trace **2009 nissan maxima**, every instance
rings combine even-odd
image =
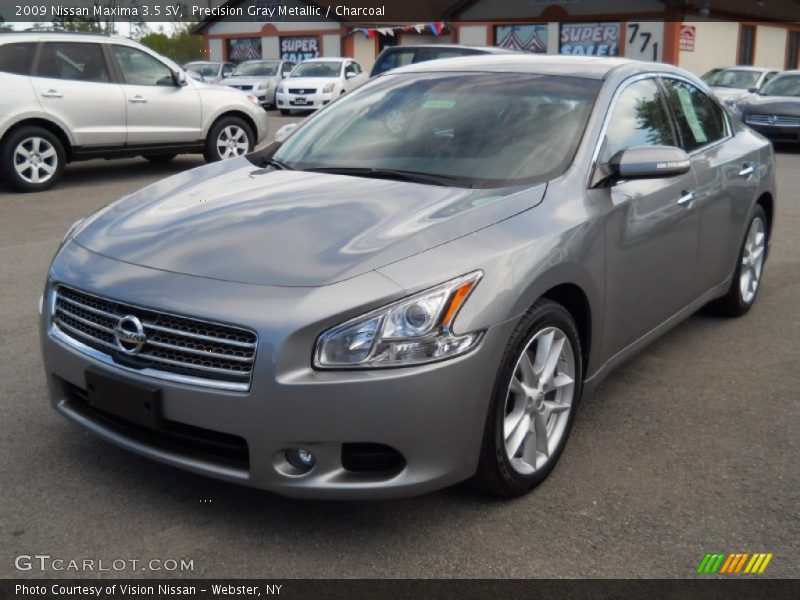
[[[563,451],[580,402],[611,369],[708,302],[726,315],[743,315],[759,292],[775,210],[774,161],[770,144],[723,109],[700,80],[674,67],[612,59],[497,55],[429,62],[392,71],[340,99],[301,125],[286,140],[250,155],[177,174],[117,201],[72,227],[52,263],[44,295],[41,339],[52,402],[63,415],[114,443],[145,456],[193,471],[294,496],[337,498],[391,497],[427,492],[471,477],[490,492],[508,496],[523,494],[547,476]]]

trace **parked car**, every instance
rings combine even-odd
[[[43,299],[42,345],[52,404],[61,414],[115,444],[151,458],[192,471],[293,496],[328,498],[392,497],[426,492],[472,477],[485,489],[504,496],[522,495],[547,476],[563,451],[580,402],[615,367],[710,301],[722,315],[744,315],[759,293],[775,211],[774,154],[768,141],[729,116],[699,79],[673,66],[608,58],[522,55],[460,58],[405,67],[375,79],[312,116],[286,138],[249,155],[166,178],[103,209],[70,228],[50,268]],[[388,125],[400,115],[407,125],[397,131]]]
[[[291,73],[296,63],[283,60],[254,60],[241,63],[231,75],[230,77],[224,80],[222,84],[251,93],[256,96],[263,107],[275,106],[275,95],[278,84]]]
[[[370,78],[395,68],[431,60],[487,54],[506,54],[515,52],[504,48],[492,47],[478,47],[450,44],[430,44],[428,45],[394,46],[385,48],[376,59],[370,73]]]
[[[759,93],[742,99],[735,105],[734,110],[745,123],[772,141],[792,143],[800,143],[800,71],[787,71],[770,81]]]
[[[766,68],[742,66],[728,68],[714,69],[703,75],[702,79],[722,102],[729,106],[733,106],[736,101],[749,94],[758,92],[768,82],[781,72],[780,70]]]
[[[276,99],[277,105],[283,115],[287,115],[294,111],[316,110],[328,104],[339,96],[358,87],[367,80],[367,76],[359,63],[352,59],[334,58],[315,58],[300,62],[283,82],[277,86]]]
[[[212,84],[216,84],[221,82],[232,74],[236,67],[235,63],[226,62],[204,61],[192,61],[183,66],[189,76],[197,80]]]
[[[20,33],[0,35],[0,171],[8,182],[19,190],[29,192],[49,188],[59,180],[67,162],[97,158],[117,158],[141,155],[153,162],[169,161],[180,153],[203,153],[208,162],[240,155],[251,149],[267,135],[267,116],[254,96],[217,86],[209,86],[189,79],[179,66],[141,45],[126,39],[79,34]]]

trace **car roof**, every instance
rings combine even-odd
[[[413,45],[393,46],[385,48],[384,52],[400,51],[420,49],[450,49],[467,50],[480,53],[489,54],[503,54],[517,52],[513,50],[499,47],[489,46],[471,46],[459,44],[421,44],[417,45]]]
[[[346,60],[354,60],[347,57],[317,57],[315,58],[304,59],[304,60],[300,62],[340,62]]]
[[[190,65],[189,64],[193,65],[212,64],[220,64],[221,61],[205,61],[200,60],[196,61],[190,61],[184,64]]]
[[[648,63],[619,58],[580,56],[521,54],[521,53],[478,55],[420,62],[394,69],[390,73],[458,71],[493,72],[513,72],[537,74],[566,75],[597,79],[602,79],[611,71],[619,67],[628,66],[632,69],[641,64],[641,71],[669,70],[667,65]]]
[[[0,43],[11,41],[17,42],[24,41],[38,41],[42,40],[55,41],[76,41],[74,40],[121,43],[137,43],[132,40],[121,36],[110,36],[101,34],[86,32],[77,32],[43,31],[38,32],[32,31],[24,31],[18,32],[6,32],[0,33]]]

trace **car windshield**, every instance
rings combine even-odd
[[[762,95],[773,96],[800,97],[800,75],[784,75],[772,79],[762,90]]]
[[[758,81],[761,75],[761,72],[735,69],[723,69],[707,75],[703,78],[706,84],[712,87],[720,87],[740,89],[748,89],[756,87]]]
[[[186,65],[185,66],[185,70],[194,72],[204,77],[211,77],[216,76],[219,68],[219,63],[191,63]]]
[[[305,124],[276,151],[273,158],[288,168],[337,172],[354,175],[406,179],[413,174],[444,185],[467,187],[499,187],[551,179],[564,171],[574,155],[601,83],[595,80],[551,75],[521,75],[514,73],[416,73],[387,75],[345,96]]]
[[[339,77],[341,69],[342,63],[338,61],[307,61],[297,65],[290,75],[291,78],[300,77]]]
[[[260,76],[267,77],[274,76],[278,72],[279,62],[250,62],[241,64],[233,71],[232,76],[235,77],[244,77],[242,76],[256,77]]]

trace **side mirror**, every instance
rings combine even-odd
[[[759,90],[759,88],[755,87],[751,87],[746,90],[750,93],[757,93]]]
[[[614,155],[608,164],[608,175],[613,181],[639,179],[654,179],[678,176],[687,173],[691,167],[690,158],[684,150],[671,146],[638,146],[623,150]]]
[[[182,87],[188,85],[187,77],[185,71],[173,71],[173,80],[176,86]]]
[[[356,73],[354,72],[346,72],[345,75],[346,79],[352,79],[356,77]]]
[[[281,127],[276,131],[275,138],[275,142],[282,142],[300,125],[297,123],[290,123]]]

